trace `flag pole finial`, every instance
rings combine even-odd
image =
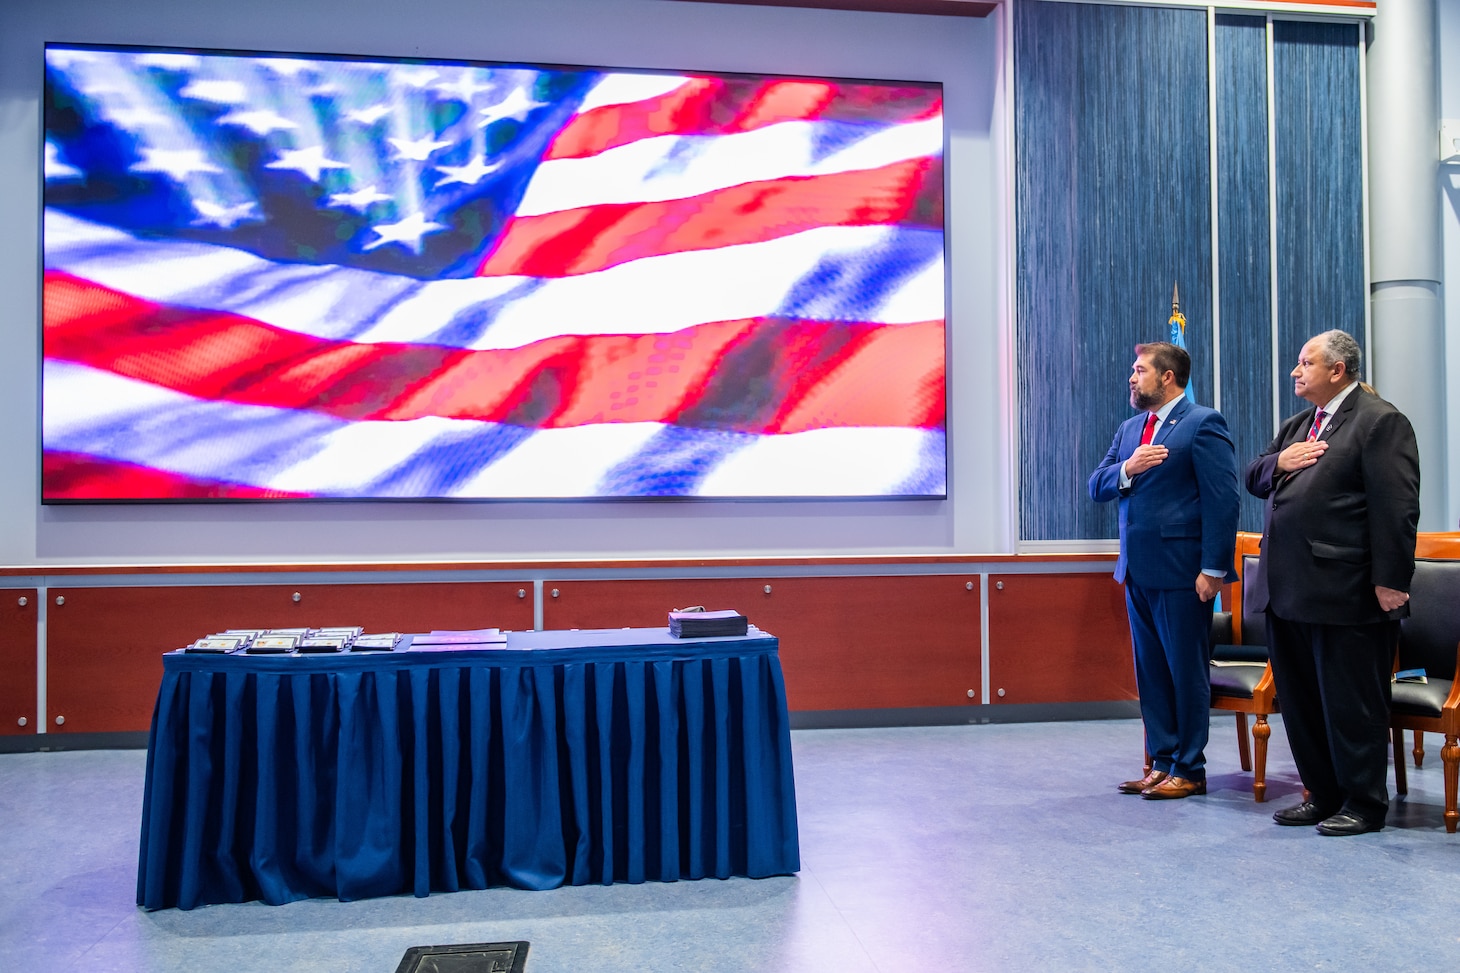
[[[1185,335],[1186,319],[1179,306],[1179,292],[1177,284],[1173,282],[1172,310],[1169,320],[1171,342],[1184,349],[1186,348]]]
[[[1180,309],[1178,284],[1173,280],[1172,311],[1168,322],[1169,328],[1169,342],[1184,350],[1188,349],[1185,338],[1186,318]],[[1185,394],[1195,402],[1195,387],[1189,380]]]

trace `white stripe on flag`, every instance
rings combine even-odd
[[[716,467],[703,482],[697,495],[728,497],[750,495],[804,496],[886,495],[894,492],[924,465],[925,448],[933,442],[935,435],[920,429],[894,428],[841,428],[815,430],[789,435],[759,437]]]
[[[608,473],[635,455],[664,427],[663,423],[636,423],[608,424],[539,431],[460,487],[458,497],[502,497],[525,496],[558,498],[601,495],[600,483]]]
[[[739,134],[716,136],[664,136],[647,138],[588,157],[545,161],[534,173],[517,212],[522,217],[596,205],[662,201],[683,199],[748,183],[794,177],[809,177],[873,169],[907,160],[942,155],[942,118],[936,118],[900,126],[868,129],[868,136],[840,151],[817,159],[818,138],[831,127],[825,122],[786,122]]]
[[[595,86],[585,97],[578,109],[579,114],[598,108],[616,105],[637,103],[666,95],[687,83],[691,79],[681,76],[649,74],[610,74]]]
[[[198,243],[141,241],[125,233],[49,209],[44,225],[49,266],[146,300],[230,312],[313,337],[361,342],[422,341],[478,349],[507,349],[559,335],[668,333],[705,322],[760,317],[781,312],[790,294],[826,257],[854,257],[874,268],[882,251],[901,251],[899,244],[941,234],[937,231],[887,227],[823,227],[765,242],[647,258],[595,273],[547,281],[524,277],[448,279],[429,282],[346,267],[277,264],[241,250]],[[880,298],[868,298],[861,322],[898,324],[944,318],[943,258],[940,247],[922,271]],[[481,318],[463,340],[435,335],[434,331],[463,318]]]

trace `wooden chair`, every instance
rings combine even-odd
[[[1420,533],[1417,543],[1416,574],[1411,584],[1411,615],[1401,621],[1395,670],[1423,669],[1427,683],[1398,682],[1394,685],[1391,712],[1396,790],[1401,796],[1407,794],[1407,777],[1403,749],[1403,729],[1414,731],[1413,757],[1418,768],[1424,756],[1422,734],[1428,730],[1442,734],[1445,741],[1441,751],[1445,797],[1444,821],[1447,833],[1455,833],[1460,822],[1457,798],[1460,782],[1460,636],[1460,614],[1454,607],[1460,600],[1460,533]]]
[[[1253,773],[1253,792],[1256,803],[1264,802],[1266,794],[1265,774],[1269,739],[1271,734],[1268,717],[1279,709],[1265,643],[1265,625],[1261,614],[1247,612],[1244,591],[1259,553],[1261,534],[1239,531],[1235,558],[1239,579],[1224,589],[1224,608],[1230,609],[1214,616],[1211,671],[1212,709],[1234,712],[1241,768]],[[1249,745],[1247,716],[1255,716]]]

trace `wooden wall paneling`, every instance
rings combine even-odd
[[[33,588],[0,588],[0,735],[33,734],[37,732],[37,590]]]
[[[409,584],[254,585],[50,588],[47,633],[47,692],[49,732],[110,732],[147,730],[161,679],[161,655],[206,634],[230,628],[360,625],[373,632],[490,627],[519,630],[533,628],[531,583],[493,582],[448,582]]]
[[[751,623],[778,637],[790,708],[798,711],[971,705],[980,702],[967,691],[979,689],[981,675],[980,612],[978,576],[934,576],[590,581],[544,582],[544,623],[547,628],[601,628],[665,625],[668,609],[699,604],[710,610],[732,608],[746,614]]]
[[[989,575],[989,670],[994,703],[1057,703],[1129,700],[1137,697],[1123,587],[1108,574],[1019,574]]]

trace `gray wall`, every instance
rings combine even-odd
[[[1439,188],[1442,198],[1444,245],[1444,268],[1442,290],[1444,304],[1447,413],[1448,498],[1444,525],[1453,531],[1460,522],[1460,383],[1454,376],[1460,376],[1460,286],[1449,286],[1450,281],[1460,282],[1460,162],[1440,166]],[[1437,50],[1439,59],[1440,113],[1441,119],[1460,120],[1460,0],[1439,0]]]
[[[998,82],[1002,21],[632,0],[411,0],[3,0],[0,4],[0,268],[0,531],[0,565],[112,564],[710,555],[1012,552],[1014,533],[1009,492],[1009,385],[1003,324],[1003,96]],[[45,41],[142,44],[525,61],[692,70],[726,70],[940,81],[945,85],[949,170],[950,498],[947,502],[316,504],[40,507],[38,500],[39,158],[42,46]]]

